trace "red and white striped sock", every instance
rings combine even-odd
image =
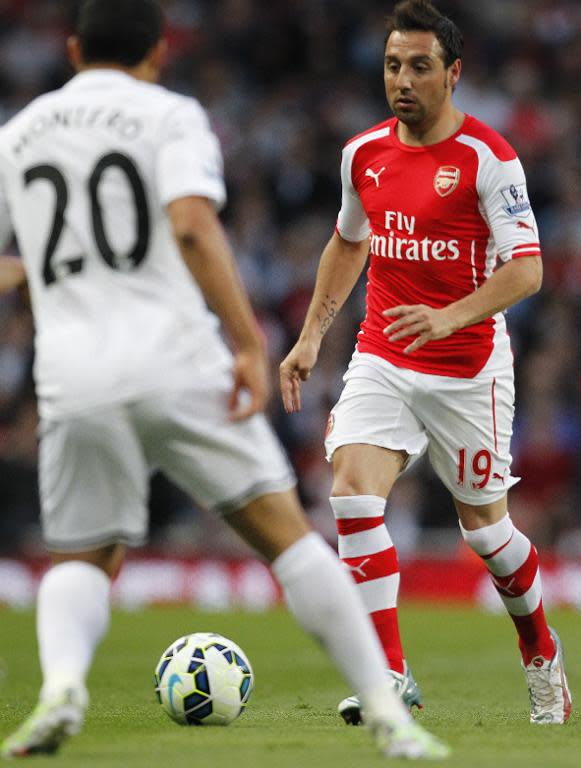
[[[462,535],[467,544],[483,559],[491,575],[492,581],[515,625],[519,636],[519,644],[524,664],[528,665],[534,658],[540,656],[550,660],[553,656],[555,649],[545,617],[542,601],[541,581],[537,551],[528,538],[514,527],[508,513],[504,518],[492,525],[475,530],[467,530],[460,524]]]
[[[392,670],[404,674],[404,659],[399,630],[397,611],[397,600],[400,577],[397,554],[384,522],[385,499],[377,496],[376,495],[331,497],[330,502],[334,512],[338,534],[338,550],[339,556],[352,575],[358,587],[358,591],[373,622],[389,666]]]

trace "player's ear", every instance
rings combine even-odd
[[[152,48],[148,55],[148,60],[150,67],[158,73],[164,68],[167,60],[168,50],[168,43],[166,38],[161,38]]]
[[[448,82],[449,86],[453,89],[455,88],[460,78],[462,66],[460,59],[457,59],[450,67],[448,71]]]
[[[73,35],[67,39],[67,53],[69,61],[77,73],[82,68],[84,63],[79,38]]]

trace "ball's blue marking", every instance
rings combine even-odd
[[[173,701],[173,690],[175,685],[181,682],[180,674],[175,673],[171,675],[171,676],[168,682],[168,686],[169,700],[170,706],[174,712],[178,712],[174,706]]]

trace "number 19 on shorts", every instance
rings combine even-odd
[[[458,465],[457,484],[463,487],[469,482],[473,489],[481,489],[485,488],[491,478],[492,466],[492,458],[489,450],[482,449],[471,455],[465,447],[458,450]]]

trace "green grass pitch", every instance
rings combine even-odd
[[[367,768],[410,763],[380,757],[363,729],[344,726],[336,714],[337,702],[350,692],[316,644],[304,636],[286,612],[210,614],[174,607],[114,614],[111,632],[101,647],[90,678],[92,704],[84,731],[54,757],[32,759],[32,765],[162,768],[230,768],[240,766],[255,768]],[[581,763],[581,718],[576,709],[566,727],[533,727],[528,724],[526,687],[519,663],[511,622],[505,616],[491,616],[472,609],[407,605],[402,611],[402,631],[414,673],[423,690],[426,706],[417,718],[453,746],[453,756],[440,765],[461,768],[571,768]],[[155,701],[151,676],[160,652],[179,635],[195,631],[216,631],[231,637],[245,649],[254,667],[257,685],[245,714],[229,728],[181,728],[170,721]],[[35,703],[39,679],[32,613],[0,610],[0,738],[10,732]],[[551,613],[550,620],[559,629],[567,655],[569,680],[574,694],[581,689],[581,618],[574,612]]]

